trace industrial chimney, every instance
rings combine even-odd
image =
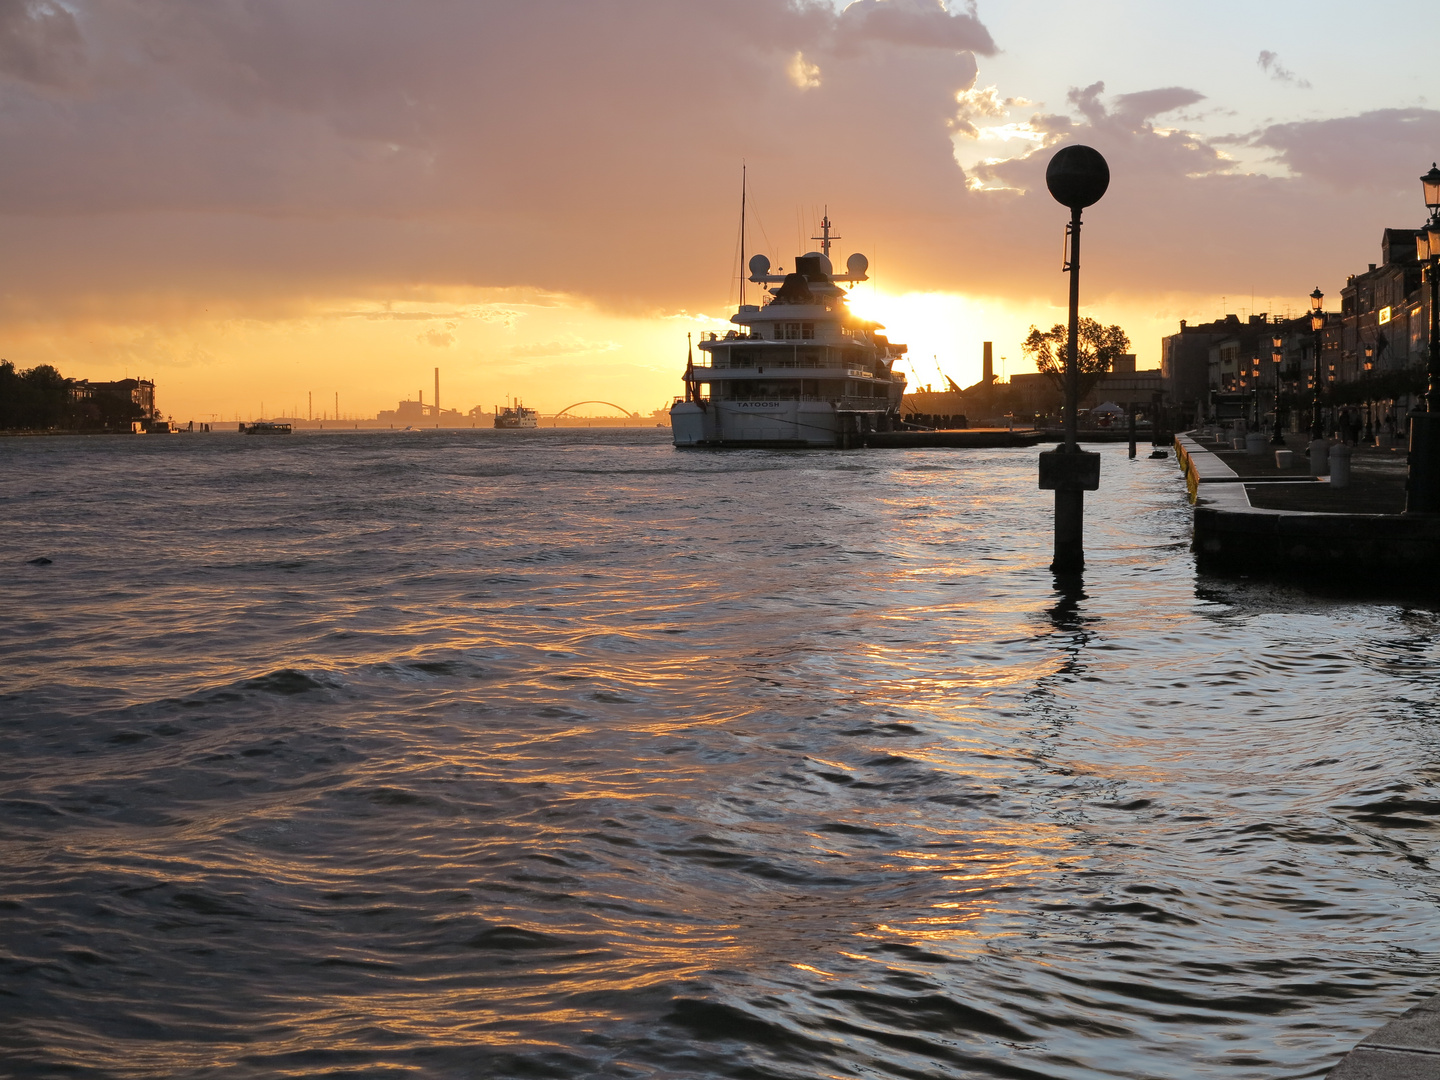
[[[995,377],[993,367],[993,355],[992,342],[988,341],[983,343],[983,358],[982,381],[985,386],[989,386],[995,381]]]
[[[434,370],[434,408],[437,420],[440,412],[440,370],[437,366]]]

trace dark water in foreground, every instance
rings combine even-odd
[[[1318,1077],[1363,1033],[1416,999],[1436,979],[1440,751],[1435,614],[1197,579],[1187,547],[1189,512],[1175,467],[1107,448],[1102,493],[1090,500],[1087,595],[1066,602],[1047,572],[1046,494],[1034,491],[1034,452],[676,453],[660,431],[557,431],[0,441],[0,1074],[19,1077]]]

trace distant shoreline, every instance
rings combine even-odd
[[[283,420],[276,422],[290,423],[296,432],[392,431],[396,432],[459,431],[497,431],[490,422],[464,425],[417,425],[398,426],[372,420],[315,422]],[[598,418],[573,420],[567,417],[552,423],[543,418],[536,429],[513,429],[519,433],[529,430],[588,428],[603,429],[645,429],[668,428],[668,424],[649,418],[626,420],[619,418]],[[0,438],[83,436],[88,437],[138,437],[146,434],[120,430],[71,429],[26,429],[22,430],[0,430]],[[238,434],[238,421],[212,422],[210,432],[180,430],[176,432],[158,433],[164,435]]]

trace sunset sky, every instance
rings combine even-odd
[[[1412,0],[1376,3],[1119,0],[950,3],[928,0],[372,0],[0,0],[2,355],[22,367],[51,362],[69,376],[155,378],[162,409],[180,419],[234,418],[324,407],[371,416],[443,378],[442,404],[466,409],[517,395],[546,412],[589,397],[648,412],[679,392],[687,332],[723,328],[737,297],[740,167],[750,173],[750,246],[786,268],[811,242],[826,205],[841,237],[837,261],[860,249],[873,269],[852,300],[911,346],[915,380],[976,379],[985,338],[1016,372],[1025,328],[1061,320],[1066,285],[1059,268],[1064,212],[1043,189],[1043,167],[1057,144],[1085,141],[1107,155],[1113,179],[1107,198],[1087,213],[1084,301],[1090,314],[1129,330],[1142,367],[1158,365],[1158,339],[1181,319],[1299,309],[1316,283],[1335,300],[1346,276],[1376,260],[1381,229],[1423,221],[1418,177],[1440,153],[1430,8]]]

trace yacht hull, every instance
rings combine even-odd
[[[887,412],[882,408],[871,411],[839,411],[832,402],[783,400],[779,401],[708,401],[703,405],[693,402],[677,402],[670,411],[674,444],[678,447],[744,448],[832,448],[853,445],[852,437],[879,428]]]

